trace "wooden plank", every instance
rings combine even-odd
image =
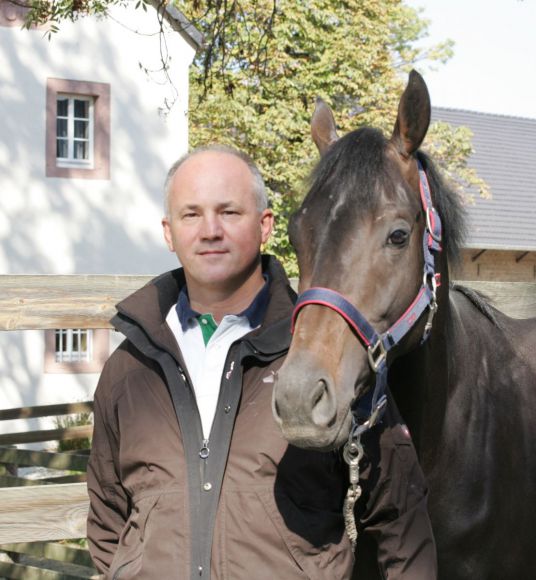
[[[90,555],[87,549],[53,542],[25,542],[21,543],[15,543],[0,545],[0,550],[11,553],[26,554],[36,557],[62,561],[90,568],[93,568],[93,563]]]
[[[76,483],[74,484],[48,485],[0,489],[0,544],[11,543],[56,540],[74,538],[82,538],[86,536],[86,522],[89,505],[86,483]]]
[[[536,283],[526,282],[503,282],[481,281],[462,281],[455,282],[469,287],[480,292],[489,298],[494,306],[509,316],[516,318],[529,318],[536,317]]]
[[[5,420],[9,420],[46,417],[50,416],[85,413],[91,413],[93,410],[93,401],[84,402],[61,404],[46,405],[27,407],[15,408],[0,410],[0,421]]]
[[[148,282],[153,276],[73,275],[66,276],[48,275],[39,276],[23,275],[1,275],[0,280],[0,330],[48,329],[57,328],[110,328],[109,320],[115,313],[115,304]]]
[[[50,483],[42,480],[37,480],[29,479],[13,476],[0,475],[0,488],[12,487],[31,486],[40,485],[44,483],[48,485]]]
[[[83,578],[90,579],[97,579],[102,578],[93,570],[79,567],[65,566],[60,566],[59,570],[53,570],[41,567],[35,564],[39,564],[42,562],[36,562],[32,565],[15,563],[5,554],[0,554],[0,578],[6,578],[12,580],[79,580]],[[60,568],[66,569],[65,571]]]
[[[110,328],[108,320],[115,314],[115,304],[150,280],[151,276],[85,276],[81,275],[63,276],[10,276],[2,275],[0,279],[0,330],[46,329],[53,328]],[[523,318],[536,316],[536,282],[494,282],[468,281],[463,283],[468,286],[477,288],[485,288],[493,297],[498,308],[513,316]]]
[[[67,475],[59,476],[51,476],[38,480],[44,483],[59,484],[74,483],[87,482],[87,473],[82,473],[80,474]]]
[[[0,445],[22,444],[60,440],[88,438],[92,437],[93,425],[83,425],[56,429],[24,432],[10,433],[0,435]]]
[[[11,448],[0,448],[0,463],[11,464],[19,466],[32,466],[45,467],[51,469],[79,471],[86,471],[89,458],[87,454],[79,454],[39,451]]]

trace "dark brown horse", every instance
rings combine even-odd
[[[290,224],[290,237],[298,255],[300,271],[300,294],[314,286],[335,290],[360,312],[377,334],[385,337],[423,289],[431,294],[439,277],[423,276],[427,218],[419,196],[419,162],[427,175],[434,205],[442,220],[442,252],[437,252],[436,268],[442,284],[436,289],[437,311],[429,339],[421,341],[431,310],[429,304],[411,323],[409,332],[385,355],[389,386],[411,433],[430,488],[429,508],[438,548],[439,568],[441,580],[514,580],[536,578],[536,320],[513,320],[489,306],[483,298],[466,289],[449,286],[448,263],[454,261],[463,238],[463,212],[456,195],[446,188],[429,158],[418,150],[427,132],[430,116],[428,89],[419,74],[412,72],[401,101],[393,134],[388,140],[375,129],[362,128],[338,139],[333,118],[325,104],[317,108],[312,125],[313,136],[323,156],[314,172],[311,189]],[[289,353],[274,389],[274,413],[286,438],[295,445],[326,450],[340,447],[348,438],[355,402],[374,387],[375,373],[368,356],[366,337],[359,335],[341,312],[313,300],[299,310]]]

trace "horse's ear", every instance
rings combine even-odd
[[[335,120],[331,110],[327,104],[320,98],[317,97],[315,109],[311,122],[311,131],[312,137],[321,155],[324,155],[330,145],[338,139]]]
[[[431,109],[430,99],[427,87],[421,75],[413,69],[409,76],[408,84],[401,98],[399,105],[397,118],[391,139],[397,150],[404,156],[409,156],[418,149],[425,137],[430,123]]]

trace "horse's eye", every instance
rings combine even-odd
[[[409,233],[407,231],[400,229],[395,230],[389,235],[388,242],[389,245],[400,247],[407,243],[409,237]]]

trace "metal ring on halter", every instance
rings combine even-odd
[[[426,226],[429,233],[433,240],[440,243],[442,239],[441,229],[437,235],[432,226],[432,222],[431,215],[433,214],[436,220],[438,216],[437,212],[433,206],[427,206],[426,209]]]
[[[369,363],[373,371],[377,373],[380,367],[386,360],[387,352],[380,337],[375,344],[368,347],[367,352]],[[380,351],[378,356],[375,358],[378,350]]]

